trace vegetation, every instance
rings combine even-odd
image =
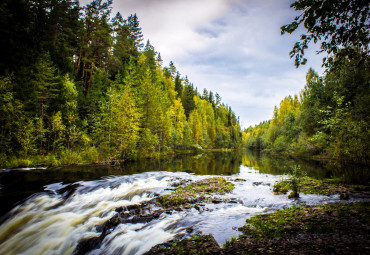
[[[213,177],[194,182],[188,185],[182,185],[175,190],[171,193],[167,195],[163,195],[157,198],[158,203],[165,208],[174,208],[185,205],[193,206],[197,202],[206,201],[210,199],[212,195],[222,195],[226,193],[230,193],[234,188],[234,184],[225,180],[224,178],[220,177]]]
[[[369,6],[368,1],[362,0],[339,1],[335,0],[297,0],[290,6],[301,13],[296,17],[292,23],[285,25],[281,27],[281,33],[292,33],[302,24],[308,33],[300,35],[300,41],[295,44],[290,54],[291,57],[295,57],[295,66],[303,65],[308,61],[304,56],[304,52],[312,41],[315,43],[321,43],[321,49],[316,53],[326,52],[328,55],[323,59],[323,63],[327,68],[331,68],[347,57],[358,54],[360,49],[362,61],[367,61],[369,52],[370,35],[368,15],[369,15]]]
[[[352,214],[361,220],[364,224],[369,225],[369,220],[368,203],[355,203],[345,204],[337,203],[335,204],[321,205],[314,208],[306,207],[294,207],[268,214],[258,215],[246,220],[247,225],[244,225],[242,229],[243,233],[253,238],[273,238],[280,237],[293,232],[305,232],[318,234],[332,232],[341,224],[341,218]],[[333,215],[336,217],[324,217]],[[324,215],[325,213],[329,215]]]
[[[369,187],[365,185],[347,185],[343,184],[341,180],[337,179],[328,179],[320,180],[314,179],[307,176],[300,178],[298,184],[292,184],[291,179],[282,179],[275,183],[272,191],[276,194],[286,194],[291,189],[293,193],[292,198],[294,193],[299,195],[299,191],[305,194],[319,194],[323,195],[340,194],[342,199],[346,199],[349,192],[353,193],[360,192],[367,192],[369,189]]]
[[[232,148],[240,146],[241,136],[240,127],[238,119],[230,107],[222,103],[219,95],[205,90],[201,95],[187,77],[182,77],[172,61],[167,68],[163,63],[160,55],[148,41],[144,46],[143,37],[138,18],[135,14],[124,20],[119,12],[111,19],[112,1],[95,0],[82,8],[77,1],[64,0],[30,1],[20,1],[4,0],[0,5],[1,43],[7,47],[1,47],[0,80],[0,152],[1,164],[7,166],[46,164],[50,165],[123,160],[132,160],[142,157],[154,157],[177,150],[200,150],[212,148]]]
[[[368,59],[365,63],[361,63],[361,57],[343,60],[337,68],[329,72],[323,77],[319,77],[315,71],[311,69],[307,73],[305,86],[299,95],[289,96],[283,99],[278,107],[274,109],[272,119],[246,129],[243,133],[243,146],[255,149],[266,149],[271,152],[325,157],[338,159],[342,162],[368,163],[370,158],[370,141],[369,137],[370,109],[368,103],[370,99],[369,87],[368,87],[370,75],[369,68],[370,63]]]
[[[300,167],[295,166],[289,175],[289,177],[285,179],[282,179],[274,183],[273,190],[274,194],[286,194],[290,189],[291,191],[288,196],[288,198],[298,198],[300,193],[301,187]]]

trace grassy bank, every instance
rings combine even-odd
[[[96,147],[87,147],[81,149],[72,151],[70,150],[66,150],[45,155],[39,155],[7,156],[4,154],[0,154],[0,168],[17,168],[21,167],[54,166],[75,165],[92,164],[115,164],[130,160],[118,160],[106,155],[100,154]],[[175,150],[163,151],[160,153],[154,153],[150,155],[141,156],[131,159],[132,160],[137,160],[147,158],[162,158],[170,155],[193,154],[198,154],[212,152],[230,152],[236,149],[222,148],[218,148],[216,149],[200,149],[202,150],[191,149]]]

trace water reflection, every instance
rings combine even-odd
[[[17,204],[23,201],[33,194],[45,191],[45,186],[54,183],[60,183],[67,184],[81,181],[100,180],[109,176],[114,176],[129,175],[137,173],[156,171],[187,172],[199,175],[230,175],[239,173],[241,165],[254,168],[263,173],[278,175],[287,173],[295,166],[299,166],[301,170],[309,176],[320,179],[327,178],[337,178],[347,183],[364,184],[369,184],[370,175],[369,166],[338,166],[334,162],[292,158],[273,156],[264,153],[249,151],[235,151],[231,152],[222,152],[206,153],[199,155],[182,155],[170,156],[163,159],[146,160],[142,160],[134,162],[129,162],[120,167],[112,167],[100,165],[84,166],[73,166],[43,169],[23,170],[0,170],[0,216],[7,212]]]
[[[359,184],[368,185],[370,180],[370,173],[368,165],[342,165],[335,161],[323,160],[316,160],[304,158],[296,158],[272,155],[255,151],[248,150],[241,153],[242,155],[242,164],[245,166],[252,167],[259,170],[260,172],[272,174],[286,174],[297,165],[300,168],[302,173],[309,176],[317,179],[334,178],[341,182],[352,184]]]
[[[193,173],[200,175],[229,175],[239,173],[242,160],[242,153],[238,152],[218,152],[216,153],[207,153],[195,155],[179,155],[163,159],[151,160],[147,160],[132,162],[123,166],[123,169],[128,173],[136,173],[146,171],[168,171],[179,172],[177,171]]]

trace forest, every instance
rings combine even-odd
[[[345,162],[369,163],[370,157],[370,142],[369,138],[370,110],[369,104],[370,100],[369,87],[370,74],[369,70],[369,60],[363,61],[360,55],[355,55],[351,58],[347,58],[336,64],[335,68],[327,71],[322,78],[311,68],[306,75],[306,84],[298,95],[288,96],[283,99],[279,106],[275,106],[272,119],[261,123],[255,126],[245,129],[243,133],[243,146],[254,149],[262,149],[277,153],[302,155],[336,159]]]
[[[112,1],[95,0],[83,7],[76,1],[65,0],[21,1],[6,0],[0,2],[1,52],[0,77],[0,165],[8,167],[37,165],[35,164],[53,165],[102,162],[115,162],[119,160],[132,160],[188,150],[194,151],[216,148],[235,148],[241,145],[241,130],[238,118],[229,106],[221,102],[221,95],[205,89],[201,92],[184,76],[177,69],[172,61],[165,67],[160,55],[148,40],[145,44],[137,15],[133,14],[124,19],[120,13],[112,15]]]

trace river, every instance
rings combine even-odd
[[[115,209],[145,202],[150,200],[159,194],[169,193],[171,185],[175,180],[197,180],[214,176],[223,176],[235,184],[235,188],[230,194],[224,195],[224,203],[206,204],[205,209],[200,211],[193,208],[168,214],[163,213],[159,218],[146,223],[120,224],[107,235],[98,249],[92,250],[89,254],[142,254],[155,245],[180,236],[188,236],[195,233],[212,234],[220,246],[232,237],[239,235],[238,227],[242,226],[246,219],[254,215],[268,212],[298,204],[319,204],[339,201],[339,196],[302,195],[298,200],[288,199],[286,195],[272,195],[272,185],[293,166],[298,166],[306,173],[317,178],[346,177],[352,182],[361,182],[363,177],[343,172],[339,172],[325,162],[277,158],[248,152],[230,152],[228,153],[209,153],[202,155],[192,155],[176,156],[158,160],[145,160],[129,163],[119,168],[95,165],[91,166],[74,166],[50,168],[40,168],[6,169],[0,170],[0,201],[1,205],[0,254],[73,254],[80,240],[101,235],[98,227],[116,214]],[[189,226],[193,229],[192,233],[188,232]],[[239,178],[246,181],[235,181]]]

